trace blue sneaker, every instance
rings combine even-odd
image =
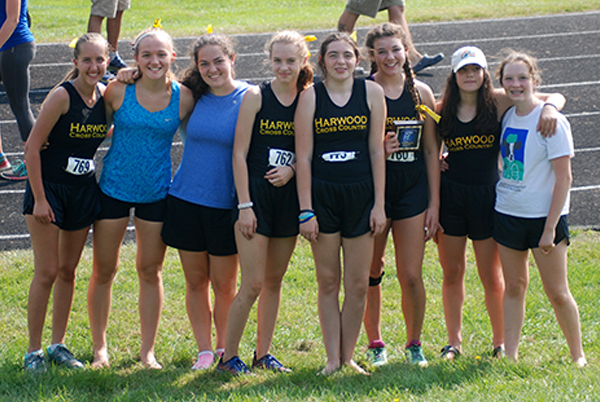
[[[108,67],[112,72],[120,70],[120,69],[128,67],[128,66],[120,56],[121,55],[117,54],[110,60]]]
[[[257,360],[256,355],[256,351],[254,351],[254,355],[253,359],[252,368],[260,368],[268,370],[271,370],[275,372],[290,373],[292,370],[286,367],[281,363],[273,356],[271,354],[267,354]]]
[[[111,81],[116,79],[116,76],[107,70],[106,70],[104,75],[103,76],[100,81],[104,84],[106,85]]]
[[[22,160],[18,159],[12,162],[12,171],[6,171],[1,173],[0,175],[3,179],[13,181],[20,181],[27,180],[28,178],[27,170],[25,164]]]
[[[83,368],[84,366],[81,362],[74,358],[73,354],[68,349],[65,344],[59,344],[54,347],[50,346],[47,350],[48,356],[49,361],[53,364],[63,366],[68,368],[77,369]]]
[[[26,353],[24,359],[24,370],[29,372],[36,373],[41,373],[47,371],[47,366],[42,349],[29,353]]]
[[[420,344],[413,343],[405,349],[405,353],[406,357],[408,363],[422,367],[426,367],[428,364],[428,362],[424,356],[422,348]]]
[[[234,356],[234,357],[227,361],[228,362],[223,362],[223,358],[221,357],[217,365],[216,370],[220,372],[226,372],[235,375],[249,374],[251,372],[246,365],[238,356]]]

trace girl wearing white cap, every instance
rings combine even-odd
[[[439,257],[443,270],[443,299],[448,339],[448,345],[441,349],[441,357],[451,360],[461,353],[461,335],[462,308],[465,294],[464,279],[466,268],[466,249],[467,237],[472,240],[479,276],[484,287],[486,307],[489,315],[493,334],[493,357],[504,356],[502,305],[504,290],[504,281],[496,244],[492,237],[495,186],[498,179],[498,160],[501,117],[513,103],[502,90],[494,89],[484,53],[478,47],[466,46],[455,51],[451,59],[452,70],[437,108],[442,117],[439,127],[439,133],[447,147],[447,154],[443,157],[440,204],[440,222],[444,232],[437,235]],[[565,105],[565,98],[559,94],[535,94],[546,103],[541,113],[537,128],[545,136],[555,133],[558,111]]]

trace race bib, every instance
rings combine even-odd
[[[333,152],[325,153],[320,156],[326,162],[345,162],[357,159],[357,151],[335,151]]]
[[[69,173],[75,175],[87,175],[95,171],[95,164],[93,159],[83,159],[75,157],[68,157],[68,164],[66,170]]]
[[[387,160],[391,162],[414,162],[415,160],[415,156],[414,152],[396,152],[388,156]]]
[[[289,151],[285,150],[272,148],[273,149],[269,149],[269,166],[277,167],[284,166],[288,166],[294,164],[296,161],[294,152]]]

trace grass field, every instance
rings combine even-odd
[[[570,257],[570,285],[581,311],[584,348],[590,364],[586,369],[577,369],[570,364],[568,350],[549,303],[543,293],[537,270],[532,267],[526,319],[521,344],[520,364],[492,360],[488,355],[491,350],[491,331],[483,303],[483,294],[470,250],[465,309],[463,355],[453,363],[444,362],[438,356],[439,350],[446,342],[441,296],[441,270],[434,245],[428,244],[423,270],[428,296],[427,312],[422,339],[430,367],[419,370],[403,362],[402,346],[405,341],[404,325],[399,303],[400,291],[395,275],[393,259],[389,254],[383,285],[384,292],[383,335],[391,355],[390,364],[372,372],[372,376],[366,377],[344,370],[325,378],[315,374],[323,367],[325,360],[316,307],[316,284],[312,257],[307,242],[300,242],[284,281],[281,311],[272,352],[295,371],[290,375],[278,375],[262,372],[241,378],[233,378],[211,371],[200,373],[189,370],[197,352],[185,310],[184,299],[185,283],[176,252],[169,250],[164,269],[165,299],[156,352],[165,369],[159,372],[145,370],[137,360],[139,345],[139,321],[137,311],[137,279],[134,266],[134,245],[124,247],[121,269],[115,282],[113,304],[108,333],[109,346],[113,367],[107,370],[85,370],[74,372],[54,368],[42,375],[32,376],[21,369],[23,355],[27,347],[26,324],[27,293],[33,270],[31,251],[13,251],[0,253],[0,275],[2,286],[0,300],[0,401],[364,401],[600,401],[600,336],[599,331],[600,315],[596,305],[600,289],[600,235],[593,231],[576,231],[573,235]],[[86,309],[86,291],[91,269],[91,250],[87,248],[79,268],[74,306],[67,335],[67,342],[78,358],[90,362],[92,348]],[[240,348],[240,356],[248,362],[252,355],[255,332],[255,316],[253,312]],[[357,361],[364,361],[366,338],[362,332],[356,354]],[[49,313],[43,343],[49,342],[51,318]]]
[[[215,32],[228,33],[270,32],[285,28],[303,30],[334,28],[347,0],[228,0],[218,1],[196,0],[131,0],[132,8],[124,13],[121,39],[131,39],[141,30],[150,26],[156,18],[161,18],[163,28],[173,36],[196,36],[206,32],[206,27],[212,23]],[[498,18],[515,16],[571,12],[600,9],[600,0],[540,0],[530,1],[496,0],[408,0],[406,15],[410,23],[417,22],[457,19]],[[87,29],[91,2],[87,0],[28,0],[29,8],[33,18],[33,32],[39,42],[51,42],[68,41],[84,33]],[[387,13],[381,12],[376,19],[361,16],[358,26],[372,25],[387,20]]]

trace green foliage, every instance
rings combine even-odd
[[[156,347],[157,358],[166,367],[161,371],[150,371],[143,368],[137,357],[140,340],[137,307],[138,280],[135,271],[135,245],[129,244],[123,248],[120,270],[115,282],[108,337],[112,365],[111,369],[71,371],[55,368],[42,375],[30,375],[21,369],[23,355],[27,347],[26,307],[28,289],[33,270],[32,251],[13,251],[0,253],[0,384],[0,401],[316,401],[516,401],[598,401],[600,372],[599,311],[595,308],[600,290],[599,258],[600,235],[593,231],[574,231],[569,252],[570,286],[580,308],[584,347],[590,366],[580,370],[570,364],[568,349],[549,303],[543,292],[538,273],[532,261],[531,282],[527,299],[527,310],[518,364],[491,359],[491,330],[483,302],[483,291],[476,272],[473,253],[469,247],[463,332],[463,355],[451,364],[438,358],[439,350],[447,342],[441,299],[442,274],[434,244],[428,244],[423,268],[428,300],[423,336],[424,348],[431,365],[423,370],[409,366],[403,361],[403,346],[406,340],[400,302],[400,289],[395,274],[392,246],[388,247],[386,273],[383,279],[384,303],[382,318],[383,337],[388,346],[389,365],[373,370],[368,378],[345,369],[329,377],[316,376],[325,361],[316,305],[317,291],[312,257],[308,243],[300,241],[285,279],[280,314],[272,351],[283,362],[295,370],[289,376],[257,371],[253,376],[234,378],[218,374],[213,370],[195,373],[190,370],[197,351],[185,310],[185,282],[176,251],[169,250],[164,267],[165,302]],[[74,304],[67,334],[67,343],[76,356],[88,363],[93,359],[86,304],[86,291],[91,269],[91,249],[86,248],[78,270]],[[256,316],[253,310],[240,347],[240,356],[250,363],[255,340]],[[367,337],[362,332],[355,356],[357,361],[364,363]],[[50,339],[51,310],[50,306],[43,338],[45,347]]]
[[[234,0],[218,1],[196,0],[133,0],[131,9],[124,13],[121,39],[132,39],[143,29],[151,26],[155,19],[161,18],[163,27],[173,36],[197,36],[206,32],[206,27],[211,23],[215,31],[227,34],[276,31],[281,29],[314,30],[335,28],[339,17],[345,6],[346,0]],[[600,0],[573,0],[568,2],[548,0],[528,1],[500,0],[412,0],[407,3],[406,15],[410,23],[430,21],[504,17],[595,10],[600,9]],[[90,0],[28,0],[29,8],[33,18],[33,32],[38,42],[68,41],[86,32],[91,4]],[[357,26],[373,25],[387,20],[387,13],[381,12],[376,19],[361,16]]]

